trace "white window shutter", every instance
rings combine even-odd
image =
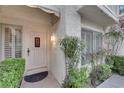
[[[5,58],[9,58],[12,57],[12,32],[10,28],[9,27],[5,27],[5,35],[4,48],[4,52]]]
[[[18,58],[22,56],[22,34],[21,29],[15,29],[15,57]]]

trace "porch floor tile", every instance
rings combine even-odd
[[[44,79],[40,81],[33,83],[28,82],[24,81],[24,78],[21,85],[21,88],[60,88],[60,86],[58,82],[50,72],[49,72],[47,77]]]
[[[121,76],[117,74],[113,74],[112,76],[100,85],[96,88],[124,88],[124,76]]]

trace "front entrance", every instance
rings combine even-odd
[[[46,32],[44,31],[30,31],[28,34],[28,40],[27,55],[27,69],[28,71],[41,69],[46,68],[47,68],[47,59],[46,61],[47,57],[47,46],[46,41],[47,43],[46,39],[47,40]],[[37,70],[36,72],[38,72]]]

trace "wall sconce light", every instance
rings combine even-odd
[[[51,39],[52,47],[55,47],[56,45],[56,37],[54,33],[51,34]]]
[[[51,35],[51,41],[54,42],[56,41],[55,34],[53,32]]]

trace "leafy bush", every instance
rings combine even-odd
[[[74,57],[76,60],[75,55],[77,57],[80,53],[84,47],[83,42],[77,37],[73,37],[69,36],[71,37],[67,37],[62,40],[60,44],[62,49],[63,49],[64,52],[66,57],[70,58],[70,59]]]
[[[12,88],[19,87],[21,82],[24,71],[25,65],[25,60],[21,58],[10,58],[8,59],[7,59],[1,62],[0,65],[0,87],[3,88],[10,88],[11,87]]]
[[[112,56],[108,55],[107,54],[105,61],[106,61],[106,65],[107,64],[111,67],[109,68],[113,68],[114,62],[112,58]]]
[[[122,56],[112,56],[112,61],[113,59],[114,63],[113,69],[121,75],[124,75],[124,57]]]
[[[102,64],[98,66],[97,71],[98,80],[103,81],[104,81],[112,75],[112,73],[109,65],[105,64]]]
[[[66,62],[65,60],[66,64],[66,76],[69,72],[68,71],[73,68],[77,68],[78,62],[79,62],[81,53],[84,47],[84,45],[82,41],[77,37],[76,37],[68,36],[70,37],[66,37],[61,41],[60,46],[63,51],[64,51]]]
[[[88,83],[88,77],[86,71],[86,69],[78,69],[78,67],[77,66],[80,59],[80,56],[82,51],[84,47],[84,45],[82,41],[77,37],[73,37],[69,36],[71,37],[67,37],[62,40],[60,44],[61,47],[65,54],[66,62],[66,77],[63,83],[63,87],[68,88],[74,88],[87,87]]]
[[[61,47],[65,54],[66,60],[67,58],[69,62],[70,60],[70,64],[68,61],[69,66],[74,66],[74,64],[79,62],[80,58],[80,55],[84,47],[83,41],[82,41],[77,37],[73,37],[69,36],[71,37],[67,37],[62,40],[60,44]]]
[[[69,72],[69,75],[67,75],[63,83],[63,87],[66,88],[76,88],[89,87],[88,80],[89,82],[89,80],[88,76],[86,72],[86,68],[83,68],[79,70],[80,69],[73,69],[75,68],[71,69]]]

